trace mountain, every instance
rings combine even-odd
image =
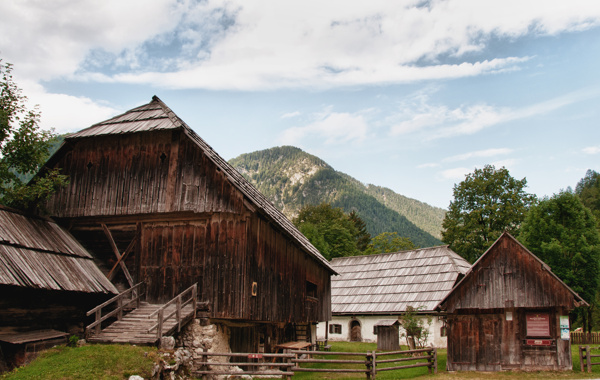
[[[410,238],[416,246],[425,247],[441,244],[441,225],[445,214],[444,210],[400,195],[389,189],[373,185],[365,185],[347,174],[337,171],[321,159],[292,146],[282,146],[241,155],[228,161],[234,167],[261,191],[278,208],[290,219],[296,216],[300,208],[305,205],[326,202],[347,212],[355,210],[364,221],[370,234],[375,236],[383,232],[397,232],[401,236]]]

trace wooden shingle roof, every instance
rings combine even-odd
[[[81,138],[106,135],[113,135],[173,129],[182,129],[186,135],[200,147],[206,155],[227,177],[230,182],[244,194],[246,198],[268,218],[281,228],[284,232],[294,240],[311,256],[333,273],[335,272],[330,264],[299,230],[293,225],[285,215],[281,212],[234,168],[220,156],[163,102],[158,97],[154,96],[151,102],[80,131],[67,136],[67,140]]]
[[[336,258],[332,260],[332,266],[341,275],[332,278],[332,314],[393,314],[405,312],[408,306],[415,308],[421,307],[423,312],[432,311],[453,287],[459,278],[469,270],[470,264],[446,246],[435,247],[375,255]]]
[[[102,273],[94,262],[91,255],[68,233],[52,221],[35,217],[26,216],[14,210],[0,206],[0,285],[5,285],[52,290],[60,290],[90,293],[118,293],[117,289]]]

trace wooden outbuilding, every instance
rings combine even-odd
[[[569,338],[569,311],[588,304],[553,273],[549,267],[508,233],[504,233],[473,265],[469,272],[441,302],[438,308],[447,313],[448,337],[448,350],[447,369],[453,371],[475,370],[479,371],[524,370],[572,370],[571,346]]]
[[[0,205],[0,372],[13,366],[22,364],[28,347],[39,348],[46,344],[54,344],[58,338],[62,339],[70,333],[83,336],[83,323],[86,311],[117,293],[115,286],[108,280],[95,263],[91,255],[67,232],[51,220],[26,214]]]
[[[318,321],[328,320],[331,315],[330,275],[335,272],[324,257],[271,202],[220,156],[156,96],[151,102],[68,136],[63,145],[46,165],[52,168],[57,167],[70,177],[70,183],[54,195],[45,206],[54,219],[64,226],[108,268],[117,268],[110,276],[123,290],[139,282],[145,283],[148,302],[165,302],[197,282],[199,304],[207,305],[206,318],[230,325],[232,349],[246,352],[269,351],[279,342],[298,339],[297,331],[308,331],[306,339],[311,339],[310,332]]]
[[[377,336],[377,350],[392,351],[400,349],[399,338],[399,328],[400,324],[397,319],[385,319],[377,322],[374,326],[374,332]]]

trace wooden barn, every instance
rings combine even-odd
[[[207,305],[207,316],[212,321],[228,325],[231,330],[231,348],[254,353],[260,348],[268,352],[278,343],[289,340],[310,339],[316,323],[331,318],[330,276],[335,272],[326,260],[294,226],[290,221],[159,99],[153,96],[152,102],[68,136],[63,145],[47,163],[47,167],[57,167],[70,177],[70,184],[56,193],[45,206],[55,220],[68,228],[76,238],[109,268],[116,266],[118,260],[121,268],[114,280],[122,290],[140,282],[145,284],[147,300],[151,302],[166,302],[191,285],[198,284],[198,302]]]
[[[43,342],[65,336],[71,333],[82,336],[85,311],[116,294],[117,290],[96,265],[92,257],[70,234],[48,219],[25,215],[18,211],[0,206],[0,373],[2,369],[2,356],[8,361],[8,367],[22,362],[13,362],[14,356],[24,345],[39,345]]]
[[[504,233],[477,261],[466,275],[439,305],[439,309],[447,313],[448,335],[448,350],[447,369],[453,371],[476,370],[480,371],[523,370],[572,370],[571,347],[569,336],[569,311],[579,306],[588,305],[585,301],[558,278],[545,263],[530,252],[508,233]]]
[[[340,275],[332,278],[332,319],[328,324],[320,323],[318,333],[319,339],[374,342],[378,340],[377,325],[386,320],[397,320],[411,307],[419,310],[418,315],[425,325],[431,320],[428,326],[429,335],[426,344],[441,347],[446,347],[445,325],[435,308],[470,268],[469,263],[446,246],[439,246],[412,250],[372,255],[345,257],[332,259],[331,265]]]

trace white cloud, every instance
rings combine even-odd
[[[333,112],[328,112],[319,116],[317,120],[307,125],[298,127],[293,127],[286,130],[281,134],[279,140],[284,144],[298,145],[304,139],[309,137],[321,140],[326,144],[342,144],[352,142],[360,142],[366,137],[368,128],[367,122],[362,114],[339,113]]]
[[[120,111],[108,105],[97,104],[90,99],[85,97],[78,97],[61,94],[49,93],[44,90],[40,85],[29,82],[20,82],[19,84],[28,98],[28,106],[32,108],[35,104],[40,106],[41,116],[40,126],[44,129],[52,129],[58,134],[73,132],[90,126],[100,121],[105,120],[119,113]]]
[[[302,114],[298,111],[296,111],[292,112],[286,113],[281,116],[281,119],[293,118],[298,116]]]
[[[435,139],[474,134],[488,128],[511,121],[533,117],[539,115],[544,115],[561,108],[584,100],[600,96],[600,90],[585,88],[545,101],[518,108],[499,107],[485,104],[475,104],[465,105],[452,109],[444,105],[430,104],[430,99],[428,95],[428,90],[419,92],[400,103],[396,114],[388,118],[387,123],[391,124],[390,131],[391,136],[420,132],[424,134],[426,139]]]
[[[440,166],[440,164],[436,163],[425,163],[417,166],[417,168],[422,169],[431,168],[435,168]]]
[[[596,146],[593,146],[585,147],[583,150],[584,153],[591,155],[599,154],[600,152],[600,145]]]
[[[464,180],[465,176],[469,173],[473,171],[473,169],[471,169],[463,167],[457,167],[459,168],[454,168],[445,170],[441,172],[440,173],[441,178],[445,180],[451,180],[460,181]]]
[[[513,152],[513,150],[509,148],[492,148],[490,149],[482,150],[465,153],[445,158],[443,161],[446,162],[451,162],[462,161],[467,160],[473,158],[492,157],[500,155],[504,155],[509,154]]]
[[[362,1],[332,0],[325,3],[315,0],[277,2],[269,1],[216,0],[98,1],[90,0],[74,2],[63,0],[43,1],[0,1],[0,50],[6,59],[18,65],[18,70],[34,78],[48,78],[73,75],[80,79],[156,84],[166,87],[252,90],[287,87],[309,87],[410,82],[426,79],[454,78],[515,69],[528,57],[491,57],[473,61],[459,61],[465,53],[483,51],[491,37],[514,38],[526,35],[554,34],[591,28],[600,24],[600,2],[585,0],[573,0],[563,4],[559,2],[510,0],[493,2],[474,0],[455,0],[423,2],[419,0],[390,1],[384,0]],[[147,45],[174,49],[176,54],[156,57],[156,51]],[[443,57],[459,58],[454,64],[443,63]],[[106,56],[90,54],[95,52],[107,52]],[[158,67],[148,62],[161,61]],[[84,61],[92,66],[81,66]]]

